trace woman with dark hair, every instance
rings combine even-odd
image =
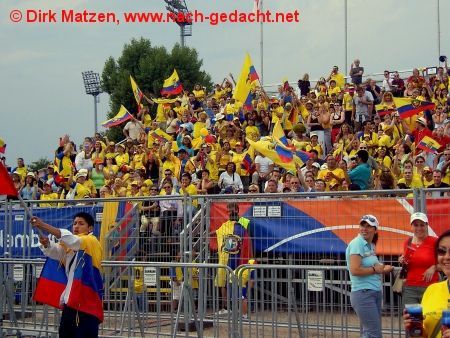
[[[39,199],[39,195],[38,190],[37,181],[33,172],[29,172],[26,176],[25,178],[25,182],[23,186],[20,190],[20,196],[21,196],[23,200],[34,200]]]
[[[420,303],[426,288],[433,283],[437,282],[439,278],[437,271],[436,260],[434,253],[436,238],[428,235],[428,218],[424,213],[416,212],[411,215],[410,220],[413,236],[407,239],[403,245],[403,253],[399,258],[399,262],[406,268],[407,272],[402,294],[403,305],[408,304],[415,304]]]
[[[446,277],[446,280],[432,284],[426,288],[421,301],[422,308],[422,312],[424,316],[422,337],[429,338],[439,337],[446,338],[450,338],[450,328],[442,326],[442,312],[449,309],[450,289],[450,230],[447,230],[439,236],[435,244],[434,251],[434,256],[437,261],[438,265]],[[410,315],[405,313],[403,317],[404,321],[404,326],[407,332],[411,328],[412,322]]]
[[[241,180],[240,175],[236,173],[236,167],[235,163],[231,162],[229,162],[226,166],[226,170],[220,175],[218,183],[219,187],[224,191],[227,187],[232,187],[235,193],[244,191],[243,190],[243,184]]]
[[[346,250],[346,256],[347,266],[350,272],[351,288],[350,301],[359,319],[362,330],[362,337],[382,338],[381,321],[382,280],[381,275],[390,273],[394,268],[389,265],[385,265],[379,262],[374,249],[378,239],[378,231],[379,223],[376,217],[372,215],[364,215],[360,221],[360,234],[350,242]]]

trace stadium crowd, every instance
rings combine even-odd
[[[350,69],[348,79],[334,66],[328,77],[323,77],[312,87],[307,73],[298,82],[298,89],[286,82],[279,86],[277,95],[269,97],[257,83],[252,88],[251,109],[233,98],[233,83],[226,79],[209,92],[200,84],[160,103],[156,103],[151,99],[143,100],[130,119],[121,125],[125,141],[116,143],[96,133],[94,137],[86,137],[79,147],[67,135],[61,138],[52,163],[37,172],[30,172],[22,158],[17,159],[17,166],[11,170],[12,179],[24,200],[82,199],[87,197],[132,196],[151,196],[171,194],[194,195],[221,193],[257,193],[333,191],[433,187],[448,187],[450,183],[449,71],[446,64],[431,76],[414,68],[412,76],[401,79],[398,73],[386,71],[380,87],[373,79],[363,80],[364,69],[356,59]],[[252,150],[248,141],[270,140],[274,126],[281,124],[290,147],[303,151],[307,156],[303,166],[296,164],[296,170],[285,170],[282,161]],[[395,99],[404,97],[429,103],[428,109],[407,118],[401,118]],[[171,212],[180,207],[170,202],[160,206],[146,205],[148,211]],[[418,146],[425,136],[436,142],[424,147]]]

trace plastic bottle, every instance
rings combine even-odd
[[[405,309],[406,311],[410,316],[412,322],[408,332],[409,337],[423,337],[423,319],[422,308],[421,304],[405,304]]]
[[[443,334],[445,330],[450,329],[450,309],[446,309],[448,310],[443,310],[442,313],[441,328],[442,334]]]

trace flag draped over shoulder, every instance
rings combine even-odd
[[[180,82],[179,77],[176,70],[174,70],[171,76],[164,81],[162,90],[161,91],[161,95],[176,95],[180,94],[183,90],[182,84]]]
[[[249,54],[246,53],[244,61],[239,78],[234,89],[233,98],[243,104],[246,110],[252,110],[252,102],[251,102],[253,98],[252,89],[259,85],[259,77],[253,64]]]
[[[442,145],[434,139],[428,136],[424,136],[421,140],[417,146],[417,148],[424,150],[425,152],[436,153],[438,152],[439,148],[441,148]]]
[[[133,117],[123,105],[121,105],[119,112],[112,118],[102,123],[102,126],[106,128],[110,128],[118,125],[129,120]]]
[[[13,181],[8,172],[2,163],[0,163],[0,195],[17,196],[18,196],[18,192],[14,185]]]
[[[431,102],[416,100],[418,99],[404,98],[394,98],[393,99],[397,110],[400,116],[400,118],[405,119],[411,117],[420,113],[426,110],[431,110],[435,108],[435,104]]]
[[[100,271],[101,257],[102,253],[95,249],[99,244],[96,238],[90,234],[82,237],[80,250],[76,251],[74,261],[76,265],[68,299],[67,306],[79,311],[93,315],[101,322],[103,321],[103,306],[102,302],[103,294],[103,282]],[[60,262],[51,258],[47,258],[36,287],[35,293],[33,297],[34,300],[54,307],[61,308],[60,300],[68,282],[64,265]]]

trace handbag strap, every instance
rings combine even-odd
[[[434,328],[432,334],[431,333],[430,338],[436,338],[441,329],[441,325],[442,317],[441,317]]]

